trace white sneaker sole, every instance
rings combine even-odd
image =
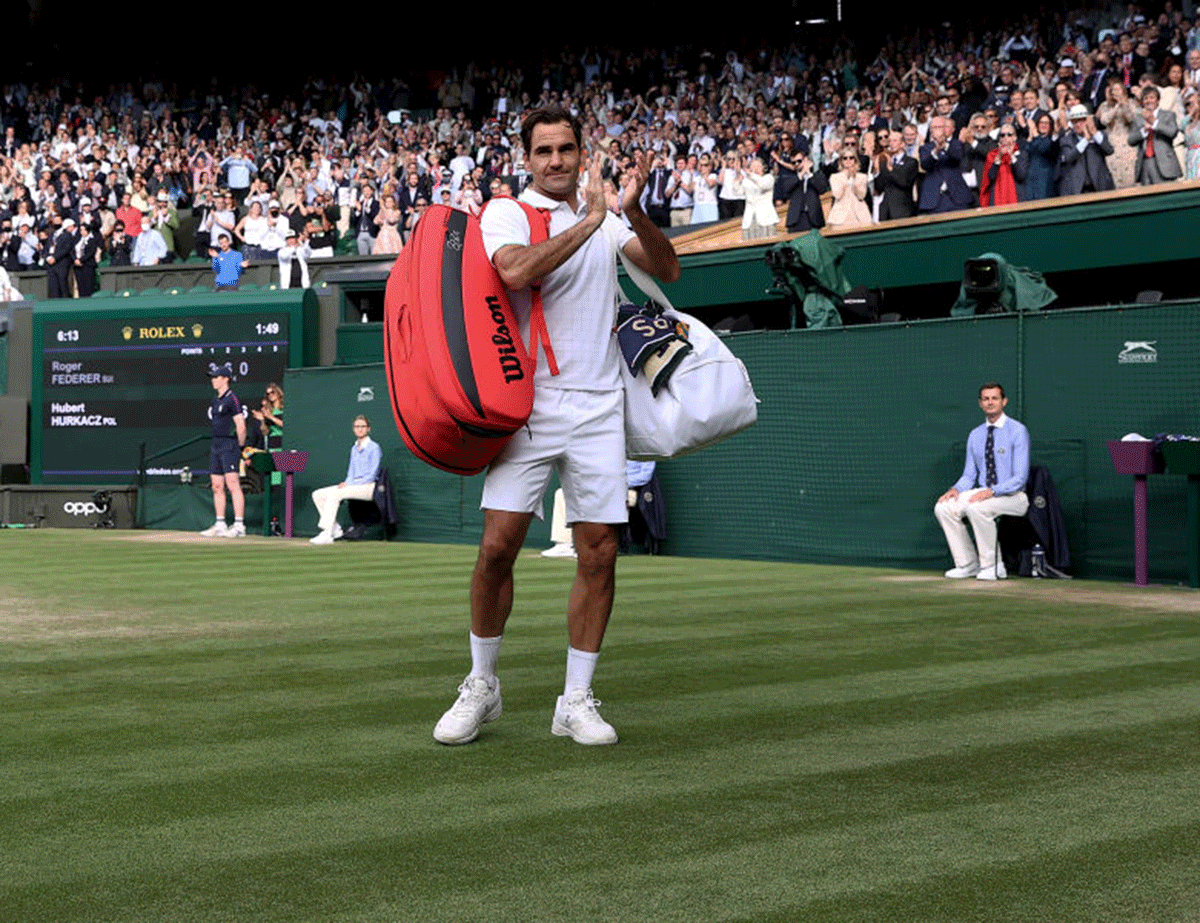
[[[453,746],[467,744],[477,739],[481,731],[482,725],[495,720],[502,715],[502,702],[497,702],[495,708],[485,714],[474,728],[467,736],[455,737],[440,731],[436,725],[433,734],[435,741],[444,745]]]

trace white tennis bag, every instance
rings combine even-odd
[[[624,392],[626,444],[627,457],[637,460],[661,460],[697,451],[746,429],[757,420],[757,400],[746,367],[707,326],[697,319],[673,308],[653,278],[629,261],[618,247],[626,272],[644,293],[666,308],[665,315],[686,325],[692,350],[683,357],[665,384],[655,396],[645,376],[633,374],[625,360],[620,363]]]

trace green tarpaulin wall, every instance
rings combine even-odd
[[[1048,466],[1058,486],[1079,576],[1132,576],[1132,478],[1115,474],[1104,443],[1130,432],[1200,432],[1200,304],[1175,304],[1048,312],[807,331],[764,331],[733,336],[728,342],[747,365],[761,400],[759,423],[741,435],[697,454],[659,465],[669,520],[668,553],[939,569],[949,565],[944,541],[931,513],[934,500],[960,474],[967,432],[982,419],[976,402],[978,385],[993,378],[1005,384],[1010,414],[1026,423],[1033,437],[1033,462]],[[479,536],[481,478],[464,479],[429,468],[406,453],[392,420],[382,365],[289,371],[287,445],[312,451],[308,472],[298,477],[298,528],[307,535],[315,532],[315,513],[307,497],[314,488],[343,478],[354,414],[367,412],[391,470],[403,519],[398,535],[405,540],[475,542]],[[1186,580],[1184,478],[1169,474],[1150,478],[1150,558],[1152,579]],[[548,525],[533,528],[529,544],[547,544]]]

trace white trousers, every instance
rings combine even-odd
[[[943,530],[956,567],[963,568],[976,564],[985,570],[996,565],[997,541],[996,517],[1003,515],[1023,516],[1029,507],[1027,496],[1023,491],[1010,495],[994,497],[974,503],[969,502],[970,497],[984,488],[963,491],[956,498],[935,503],[935,515]],[[974,536],[974,543],[968,533],[966,523],[969,519]]]
[[[321,531],[330,531],[336,522],[340,503],[345,499],[372,500],[374,495],[374,482],[364,484],[340,486],[333,485],[317,489],[312,493],[312,499],[319,512],[319,521],[318,526]]]

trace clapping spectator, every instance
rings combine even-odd
[[[985,165],[983,182],[980,192],[980,206],[985,207],[1015,203],[1019,201],[1019,190],[1024,184],[1029,162],[1017,145],[1016,132],[1010,125],[1000,130],[998,147],[989,152]],[[1048,121],[1049,115],[1043,112],[1038,116],[1037,120]]]
[[[830,228],[867,226],[872,223],[871,212],[866,200],[868,186],[867,177],[860,169],[859,155],[852,150],[844,150],[840,160],[840,170],[832,175],[829,180],[833,201],[827,221]]]
[[[1135,107],[1122,80],[1114,76],[1108,83],[1105,89],[1104,101],[1096,112],[1096,122],[1104,129],[1113,149],[1105,160],[1117,190],[1134,186],[1137,149],[1128,139],[1135,115]]]
[[[1136,113],[1129,133],[1129,143],[1137,147],[1137,158],[1135,169],[1136,180],[1143,185],[1151,185],[1179,178],[1182,174],[1182,169],[1174,150],[1173,143],[1178,128],[1174,113],[1160,106],[1160,94],[1157,87],[1151,85],[1142,88],[1141,111]]]
[[[1059,195],[1063,196],[1095,191],[1106,191],[1114,188],[1113,179],[1107,167],[1105,158],[1113,153],[1113,147],[1103,131],[1097,129],[1094,121],[1083,104],[1078,104],[1069,112],[1070,126],[1060,137],[1059,176]]]
[[[1184,178],[1191,180],[1200,178],[1200,92],[1191,91],[1186,94],[1185,101],[1186,114],[1183,121],[1186,152]]]
[[[1059,156],[1058,140],[1053,132],[1054,126],[1051,116],[1045,113],[1039,116],[1035,124],[1035,133],[1024,149],[1028,159],[1027,170],[1022,200],[1039,200],[1053,197],[1055,193],[1055,180]]]
[[[378,230],[372,249],[372,254],[398,254],[403,246],[399,232],[402,216],[393,195],[385,196],[374,221]],[[473,180],[469,177],[464,180],[464,187],[460,192],[460,197],[473,191],[472,202],[476,202],[474,196],[479,196],[478,190],[473,189]]]

